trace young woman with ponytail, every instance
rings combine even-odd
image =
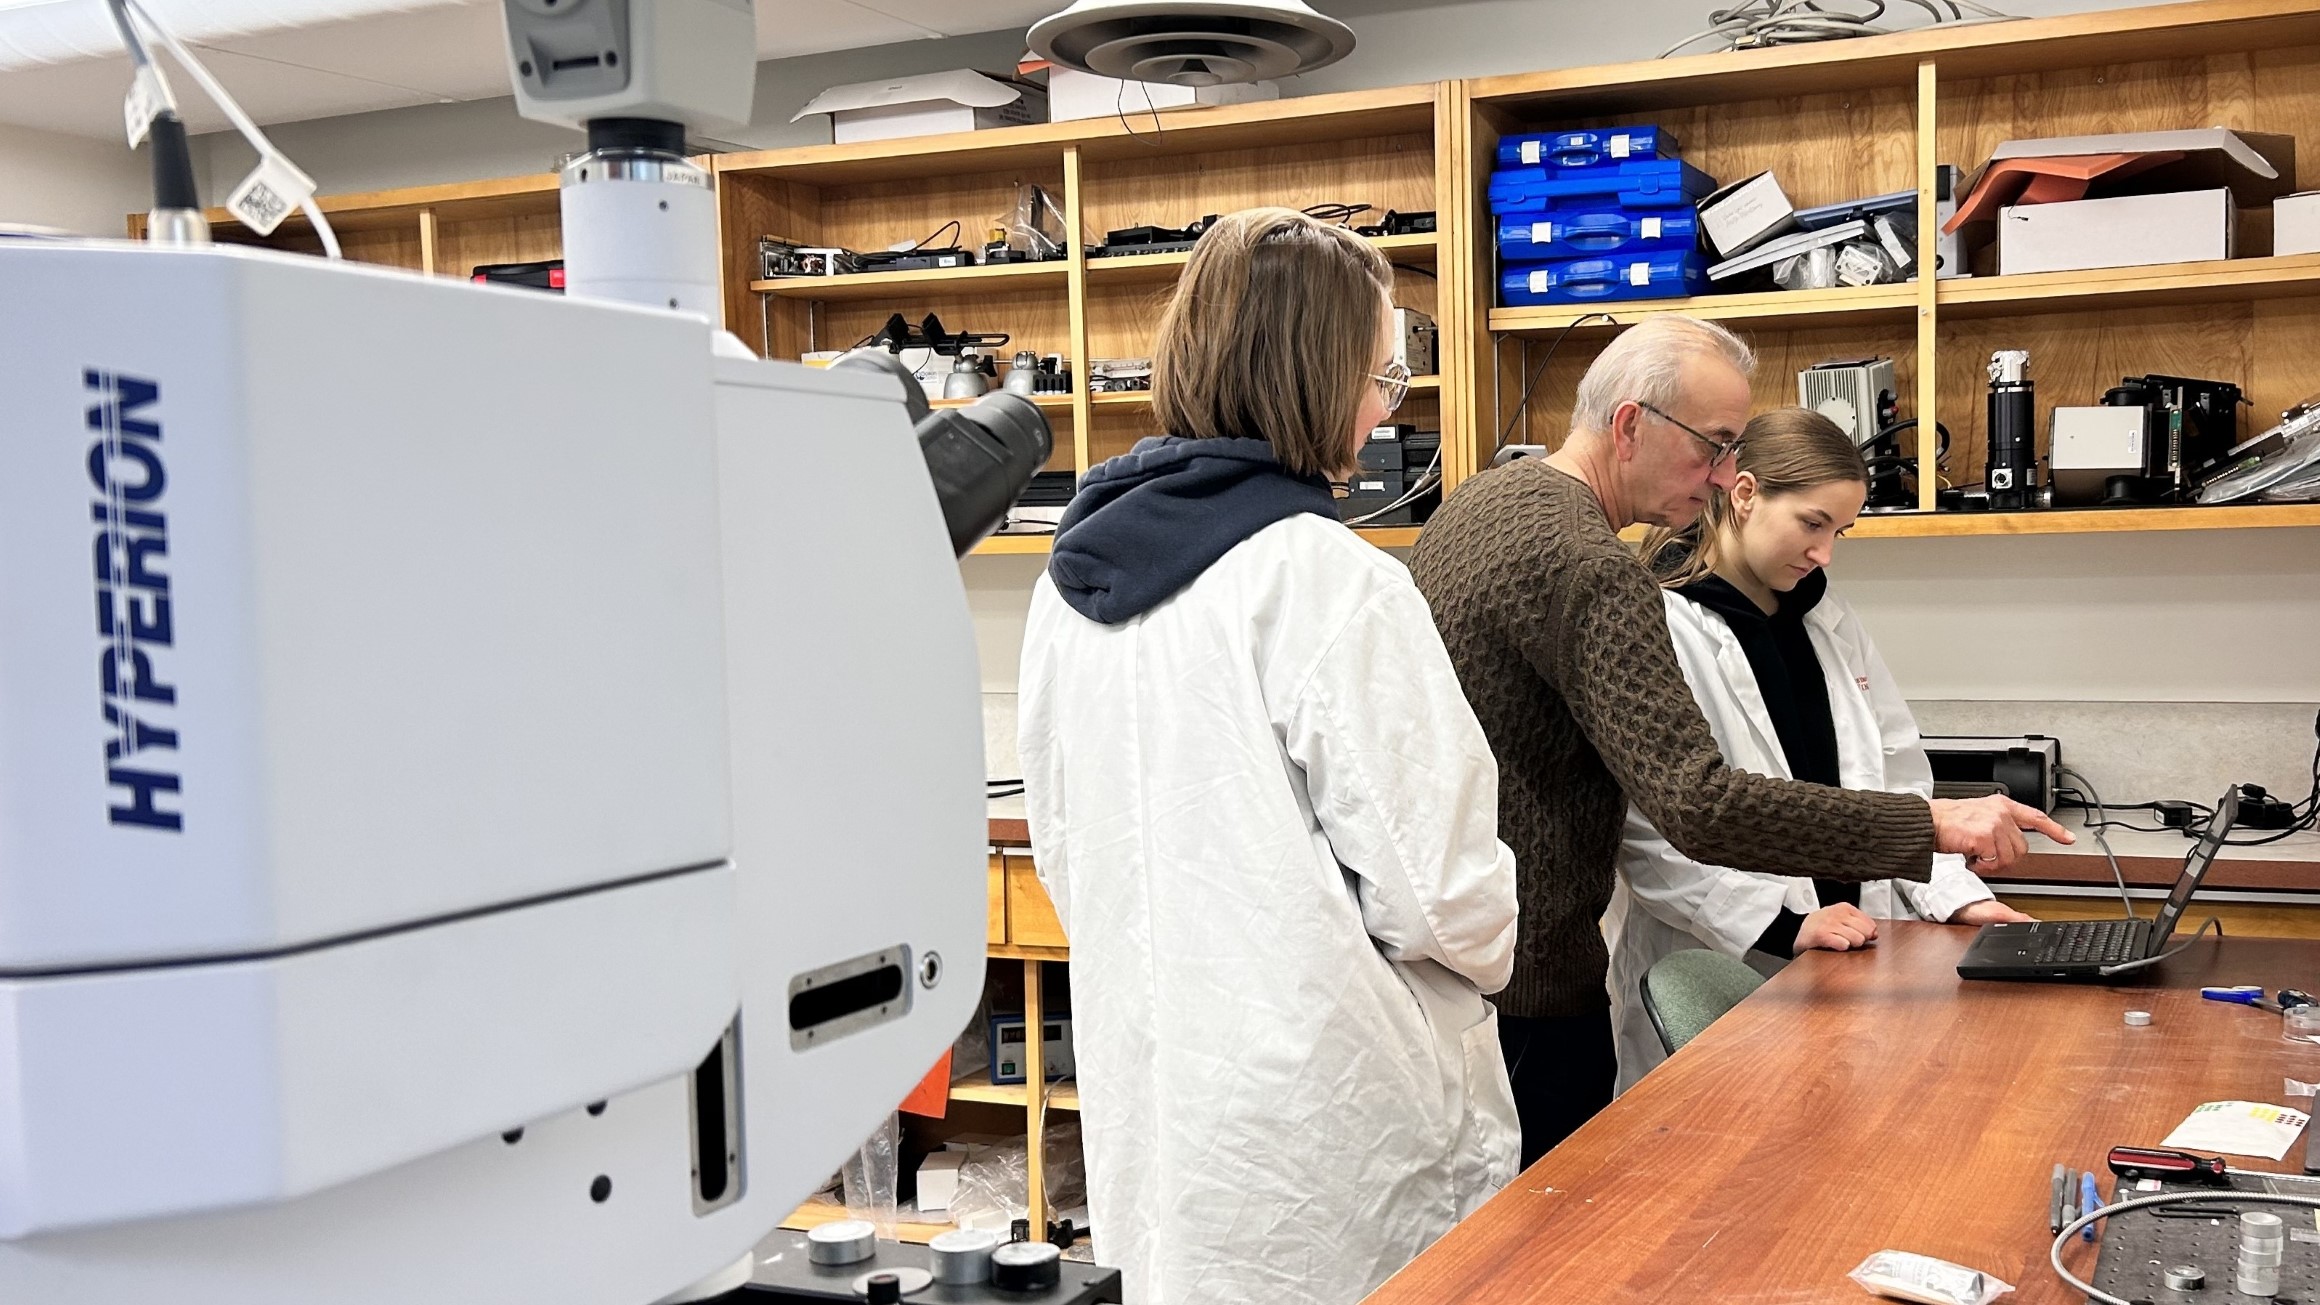
[[[1855,444],[1831,420],[1804,408],[1764,412],[1747,423],[1732,488],[1715,496],[1698,522],[1682,531],[1653,530],[1644,543],[1646,560],[1661,577],[1667,618],[1681,667],[1729,765],[1739,769],[1844,788],[1931,794],[1931,769],[1910,710],[1853,610],[1829,591],[1826,573],[1835,542],[1857,519],[1866,495],[1866,470]],[[2030,918],[2000,904],[1957,855],[1936,854],[1928,883],[1887,880],[1860,883],[1779,877],[1693,863],[1631,806],[1619,857],[1620,881],[1604,919],[1622,1092],[1665,1056],[1641,1002],[1640,983],[1649,966],[1671,952],[1705,945],[1769,970],[1808,949],[1851,950],[1874,942],[1878,918],[1913,918],[1969,925]]]

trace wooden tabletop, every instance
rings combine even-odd
[[[2201,1101],[2237,1099],[2284,1103],[2283,1077],[2320,1081],[2320,1048],[2282,1043],[2276,1015],[2201,1000],[2200,985],[2252,983],[2320,989],[2320,942],[2262,939],[2203,940],[2138,985],[1960,981],[1953,970],[1972,930],[1888,921],[1879,944],[1862,954],[1809,953],[1758,990],[1374,1294],[1372,1305],[1682,1301],[1862,1304],[1872,1299],[1844,1275],[1879,1248],[1921,1252],[1993,1273],[2018,1288],[2004,1305],[2077,1305],[2046,1265],[2051,1171],[2057,1162],[2102,1173],[2110,1145],[2156,1145]],[[2248,1169],[2295,1169],[2302,1143],[2282,1162],[2230,1159]],[[2126,1027],[2127,1009],[2150,1010],[2152,1026]],[[2085,1246],[2072,1267],[2091,1270],[2095,1247]]]

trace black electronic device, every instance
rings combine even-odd
[[[863,254],[858,256],[859,270],[866,273],[940,269],[973,266],[977,257],[970,251],[954,247],[937,249],[917,249]]]
[[[565,266],[562,259],[535,262],[477,265],[472,269],[471,278],[475,283],[548,290],[561,294],[565,288]]]
[[[1411,445],[1416,442],[1418,434],[1415,425],[1393,424],[1376,427],[1366,436],[1358,452],[1359,468],[1366,471],[1387,471],[1424,470],[1425,458],[1421,456],[1414,464],[1410,459]],[[1439,447],[1437,441],[1425,450],[1428,457]]]
[[[1380,225],[1384,235],[1430,234],[1437,231],[1437,214],[1433,211],[1402,213],[1389,210]]]
[[[1988,450],[1985,479],[1987,508],[2000,511],[2040,507],[2035,443],[2036,421],[2034,384],[2027,375],[2029,354],[2020,350],[1995,350],[1988,365]]]
[[[2219,800],[2212,820],[2189,855],[2155,921],[2132,918],[1995,924],[1983,926],[1955,968],[1961,978],[2099,980],[2124,971],[2119,968],[2160,956],[2189,902],[2237,821],[2239,789],[2234,785]]]
[[[1117,257],[1190,251],[1206,231],[1216,223],[1218,216],[1211,213],[1181,229],[1144,225],[1108,231],[1101,245],[1091,247],[1088,251],[1090,257]]]
[[[2061,765],[2059,741],[2047,736],[2027,735],[2006,737],[1964,736],[1925,736],[1922,740],[1936,784],[1996,784],[2014,800],[2052,813],[2057,804],[2057,782]]]
[[[913,349],[929,350],[937,355],[956,358],[963,350],[971,349],[990,354],[1008,343],[1011,337],[1005,333],[947,332],[938,317],[930,312],[915,328],[899,312],[891,315],[879,331],[864,339],[857,347],[878,346],[895,355]]]
[[[2200,482],[2228,465],[2227,455],[2238,444],[2238,408],[2245,398],[2240,386],[2226,382],[2153,374],[2126,378],[2102,397],[2103,406],[2140,408],[2144,413],[2143,467],[2140,483],[2122,487],[2135,501],[2157,503],[2189,500]]]

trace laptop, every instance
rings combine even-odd
[[[2238,790],[2236,784],[2220,799],[2155,920],[2129,919],[2077,920],[1984,925],[1956,967],[1961,978],[1998,979],[2101,979],[2103,968],[2156,956],[2164,949],[2188,903],[2236,822]]]

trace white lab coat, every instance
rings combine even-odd
[[[1123,1272],[1127,1301],[1141,1305],[1352,1305],[1515,1175],[1520,1135],[1489,1002],[1511,973],[1517,909],[1513,854],[1496,839],[1497,768],[1421,596],[1402,565],[1332,521],[1304,514],[1263,528],[1154,610],[1112,627],[1079,616],[1044,575],[1034,591],[1021,661],[1019,741],[1035,862],[1070,939],[1074,1033],[1095,1256]]]
[[[1813,880],[1701,865],[1680,854],[1639,811],[1630,806],[1619,856],[1619,879],[1603,922],[1610,959],[1608,985],[1615,1023],[1621,1093],[1666,1058],[1641,1001],[1640,984],[1650,965],[1671,952],[1704,946],[1770,969],[1778,965],[1747,950],[1783,908],[1806,914],[1820,906]],[[1835,729],[1841,783],[1846,788],[1932,794],[1932,773],[1915,720],[1865,629],[1850,607],[1831,591],[1803,618],[1824,675]],[[1668,624],[1683,672],[1729,766],[1761,774],[1793,778],[1746,654],[1722,616],[1672,591],[1663,594]],[[1944,920],[1963,906],[1994,896],[1958,855],[1935,854],[1929,883],[1882,879],[1862,884],[1860,906],[1872,917]]]

